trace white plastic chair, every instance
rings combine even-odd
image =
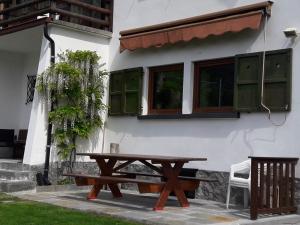
[[[227,195],[226,204],[226,208],[228,209],[229,204],[231,187],[233,186],[237,187],[244,188],[244,207],[246,208],[248,205],[248,197],[250,193],[251,183],[251,160],[246,160],[246,161],[236,164],[231,165],[230,175],[229,179]],[[236,177],[234,174],[238,172],[241,173],[249,173],[249,177],[247,178]]]

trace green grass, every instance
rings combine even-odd
[[[91,213],[84,213],[77,211],[54,206],[47,204],[38,203],[29,201],[24,201],[20,199],[7,195],[0,193],[0,225],[140,225],[137,223],[116,219],[111,217],[101,216],[96,215]]]

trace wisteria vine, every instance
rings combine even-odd
[[[45,99],[48,110],[48,119],[53,125],[53,134],[54,142],[62,159],[67,159],[76,153],[76,140],[78,137],[87,139],[94,129],[101,127],[103,123],[101,115],[106,110],[107,106],[103,102],[104,88],[104,80],[107,73],[103,68],[103,66],[98,63],[100,58],[95,51],[67,51],[59,56],[60,61],[49,68],[38,77],[37,89]]]

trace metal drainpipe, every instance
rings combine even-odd
[[[44,185],[51,185],[51,184],[48,178],[49,170],[50,151],[51,147],[51,141],[52,127],[52,123],[48,122],[47,137],[46,153],[45,160],[44,170],[43,177],[43,181]],[[51,66],[55,64],[55,43],[53,39],[49,36],[48,29],[48,23],[46,22],[44,26],[44,36],[50,43],[51,55],[50,62]],[[53,103],[51,103],[51,106],[50,111],[53,111]],[[52,93],[51,94],[52,96]]]

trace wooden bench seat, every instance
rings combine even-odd
[[[64,174],[64,176],[70,176],[75,178],[76,185],[79,186],[93,185],[102,184],[108,184],[129,183],[136,183],[138,186],[140,194],[141,193],[159,193],[163,187],[165,183],[165,182],[161,181],[141,180],[143,179],[130,178],[118,175],[108,176],[97,176],[81,174]]]
[[[157,181],[144,180],[119,176],[118,175],[108,176],[97,176],[81,174],[64,174],[64,176],[69,176],[77,178],[79,178],[82,180],[92,180],[92,182],[90,182],[86,185],[94,185],[95,181],[100,181],[100,183],[108,184],[121,183],[136,183],[155,184],[163,184],[166,182],[160,182],[162,181],[156,182]]]
[[[127,175],[130,177],[134,177],[133,178],[137,176],[141,176],[152,177],[163,177],[163,175],[157,174],[144,173],[140,172],[135,172],[119,171],[115,172],[117,173]]]
[[[215,182],[219,181],[217,179],[202,177],[195,177],[179,176],[180,184],[181,186],[184,191],[195,191],[199,186],[201,181],[202,182]],[[138,172],[133,172],[119,171],[117,173],[122,174],[120,175],[125,175],[133,179],[137,177],[138,176],[152,177],[156,177],[163,178],[163,175],[157,174],[144,173]]]
[[[154,181],[142,179],[137,179],[135,174],[135,178],[133,173],[125,174],[125,172],[121,175],[105,176],[97,176],[81,174],[64,174],[64,176],[70,176],[75,178],[76,185],[81,186],[91,185],[104,184],[130,183],[137,183],[138,187],[140,193],[158,193],[163,189],[165,182],[163,181]],[[193,191],[199,187],[199,183],[204,180],[201,178],[180,177],[180,185],[184,191]],[[154,177],[162,177],[164,176],[158,175],[154,175]],[[138,173],[139,176],[142,173]],[[211,179],[210,181],[215,181]]]
[[[136,176],[156,177],[164,178],[163,177],[163,175],[157,174],[144,173],[138,172],[132,172],[122,171],[118,171],[117,173],[125,175],[129,175],[127,176],[131,178],[136,178]],[[179,176],[179,179],[182,180],[200,181],[203,182],[217,182],[218,180],[213,178],[201,177],[195,177]]]

